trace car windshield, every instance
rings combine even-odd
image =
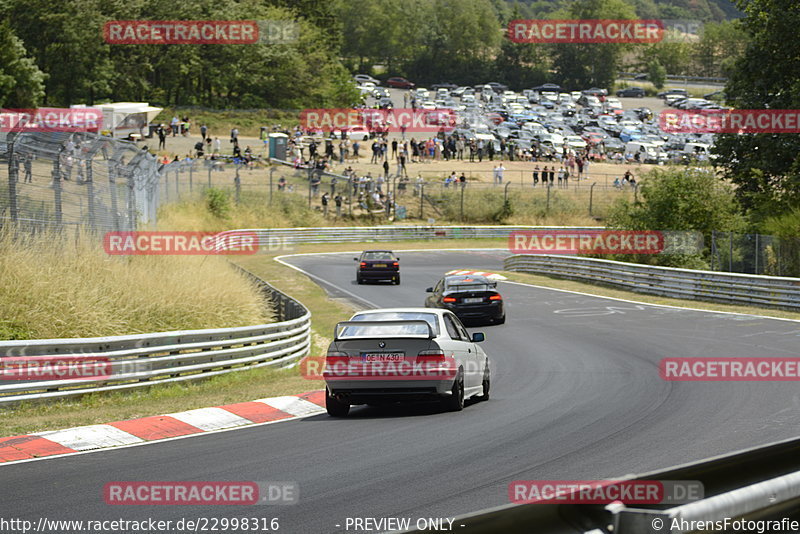
[[[386,251],[368,251],[370,252],[365,252],[362,259],[365,260],[388,260],[390,261],[395,259],[392,252]]]

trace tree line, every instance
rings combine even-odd
[[[541,45],[512,43],[503,33],[508,21],[517,18],[624,18],[651,17],[658,12],[692,14],[681,7],[652,5],[652,0],[588,0],[523,3],[500,0],[244,0],[225,3],[209,0],[179,3],[162,0],[73,0],[57,4],[44,0],[8,0],[0,8],[0,105],[8,107],[57,106],[113,100],[145,100],[162,105],[219,108],[245,108],[268,107],[283,109],[351,105],[358,97],[349,80],[353,72],[370,72],[378,64],[385,75],[401,75],[423,84],[445,80],[469,85],[493,79],[520,89],[550,81],[574,88],[593,86],[610,87],[619,68],[645,68],[657,61],[671,74],[721,75],[742,49],[745,35],[733,21],[711,25],[697,42],[644,45],[602,44]],[[109,44],[102,39],[102,25],[111,20],[211,20],[291,20],[298,24],[297,42],[266,45],[155,45]]]

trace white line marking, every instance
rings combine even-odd
[[[742,316],[793,322],[800,322],[800,319],[795,319],[767,316],[743,313],[744,312],[733,312],[713,310],[661,304],[657,304],[614,297],[605,296],[582,292],[549,287],[526,283],[506,280],[502,283],[512,284],[559,292],[568,293],[597,298],[648,306],[700,312]]]
[[[208,407],[181,412],[164,414],[205,431],[248,425],[253,422],[220,408],[216,407]]]
[[[77,451],[82,451],[126,445],[143,442],[144,440],[110,425],[99,424],[95,425],[84,426],[61,430],[40,432],[32,434]]]
[[[283,397],[268,398],[256,400],[255,402],[260,402],[295,416],[299,416],[308,415],[325,412],[325,408],[304,399],[299,398],[295,396],[281,396]]]

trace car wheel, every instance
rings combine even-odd
[[[350,407],[348,403],[341,402],[331,395],[328,389],[326,388],[326,393],[325,397],[326,405],[326,409],[328,414],[333,417],[344,417],[348,415]]]
[[[357,276],[357,278],[356,280],[359,285],[364,283],[362,282],[364,282],[361,276]]]
[[[395,285],[399,285],[400,283],[400,276],[398,273],[398,275],[394,277],[393,282]]]
[[[483,394],[478,396],[477,395],[477,399],[481,401],[485,401],[489,400],[490,382],[490,370],[487,363],[484,373],[483,382],[482,380]]]
[[[460,370],[458,375],[454,382],[451,394],[443,399],[443,406],[448,411],[461,411],[464,407],[464,381],[463,374]]]
[[[506,319],[505,313],[504,315],[499,318],[495,320],[495,324],[504,324]]]

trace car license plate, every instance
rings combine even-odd
[[[372,265],[374,266],[372,267],[382,268],[386,268],[387,266],[387,264],[383,263],[377,263]]]
[[[483,302],[484,299],[481,297],[479,298],[465,298],[463,299],[463,303],[469,304],[470,303],[478,303]]]
[[[370,362],[399,362],[404,360],[404,352],[366,352],[361,354],[365,361]]]

